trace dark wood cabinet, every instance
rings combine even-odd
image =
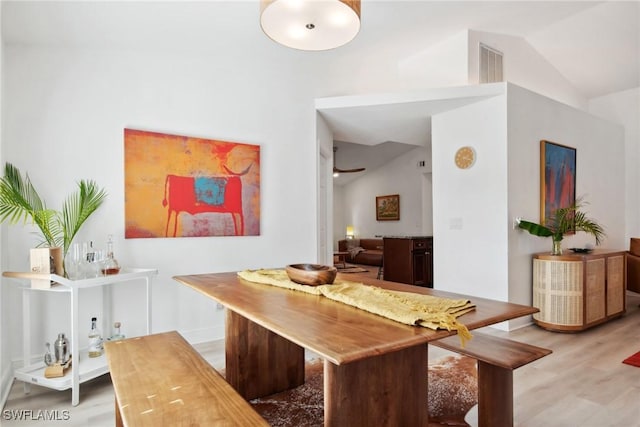
[[[383,237],[383,276],[385,280],[432,288],[433,284],[433,239],[429,236],[392,236],[394,237]]]

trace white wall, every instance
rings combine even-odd
[[[442,87],[468,85],[468,31],[466,30],[430,46],[425,49],[399,61],[397,69],[399,77],[407,87]]]
[[[602,247],[623,250],[625,242],[624,211],[624,128],[512,84],[505,84],[508,94],[433,116],[433,133],[434,285],[438,289],[531,305],[531,255],[537,252],[550,251],[550,239],[537,238],[513,227],[513,218],[518,217],[539,221],[539,173],[540,139],[546,139],[577,148],[577,195],[584,195],[589,203],[586,211],[605,226],[607,235]],[[467,170],[456,169],[452,159],[458,147],[471,144],[477,151],[475,166]],[[564,239],[564,248],[583,246],[594,241],[587,234],[579,233]],[[527,323],[529,319],[522,317],[502,327],[514,328]]]
[[[318,211],[317,224],[318,246],[318,256],[316,261],[325,264],[331,264],[333,259],[333,254],[336,250],[329,236],[333,236],[335,228],[334,219],[335,214],[333,190],[333,135],[325,121],[320,115],[316,113],[316,129],[318,149]]]
[[[507,276],[508,268],[508,252],[507,231],[504,220],[507,210],[507,133],[506,94],[432,116],[433,206],[434,264],[434,288],[500,300],[508,300]],[[456,152],[461,146],[473,146],[478,158],[472,168],[463,170],[456,167],[453,160]]]
[[[353,225],[356,238],[373,238],[377,235],[424,235],[423,222],[422,175],[428,171],[426,167],[419,168],[417,164],[418,160],[428,160],[427,148],[418,147],[394,159],[383,167],[368,172],[363,176],[344,186],[341,191],[344,209],[341,214],[345,225]],[[375,196],[387,195],[400,194],[400,221],[377,221],[375,213]],[[345,230],[343,226],[334,236],[335,241],[339,240],[344,238]]]
[[[399,61],[398,66],[398,75],[407,87],[439,87],[458,86],[479,83],[479,44],[483,43],[503,53],[504,80],[516,84],[580,109],[587,110],[587,99],[522,37],[472,30],[464,30],[457,34]]]
[[[626,204],[625,213],[626,230],[625,235],[626,242],[631,237],[640,236],[640,147],[640,88],[636,88],[589,100],[589,112],[604,118],[623,125],[625,129],[625,180],[626,184],[625,195]]]
[[[109,196],[105,204],[86,225],[78,240],[92,240],[103,246],[107,234],[114,234],[116,257],[124,266],[158,268],[160,273],[154,285],[154,330],[179,329],[194,341],[222,336],[223,312],[217,311],[215,303],[178,284],[170,278],[175,275],[286,265],[293,259],[316,260],[316,163],[317,149],[314,135],[314,63],[304,64],[294,58],[288,63],[252,55],[238,56],[233,62],[219,61],[215,55],[122,50],[7,46],[4,78],[4,157],[29,174],[37,188],[51,206],[59,208],[63,198],[72,191],[76,180],[83,178],[94,179],[108,190]],[[123,177],[123,131],[125,127],[136,128],[257,144],[261,145],[261,236],[235,238],[123,239],[124,212]],[[7,270],[26,271],[28,250],[36,243],[27,228],[12,226],[8,230]],[[34,327],[42,332],[33,336],[33,349],[39,349],[58,332],[68,330],[63,302],[55,300],[48,319],[36,320]],[[81,304],[80,327],[88,330],[91,313],[101,317],[100,295],[87,295],[87,300]],[[135,313],[140,300],[116,294],[115,308]],[[20,319],[20,294],[12,287],[9,297],[12,303],[11,318]],[[143,325],[134,319],[122,319],[127,335],[139,334]],[[19,325],[12,330],[13,357],[19,356],[21,331]],[[247,78],[247,70],[262,70]]]
[[[344,239],[346,236],[346,227],[353,225],[344,218],[347,211],[344,201],[344,186],[334,186],[333,187],[333,247],[337,252],[338,246],[338,240]]]
[[[428,172],[422,174],[422,217],[423,221],[422,226],[423,233],[428,236],[433,236],[433,177],[431,171]],[[430,164],[431,157],[429,157],[429,162]]]
[[[537,222],[540,218],[540,140],[548,140],[576,148],[577,152],[576,179],[576,194],[584,197],[589,204],[584,207],[590,216],[598,220],[605,228],[607,235],[602,244],[603,248],[624,249],[624,214],[625,208],[624,147],[622,127],[614,124],[514,85],[508,85],[508,96],[509,210],[505,223],[508,227],[516,216]],[[536,237],[522,231],[509,228],[509,301],[531,304],[532,253],[551,251],[551,239]],[[582,247],[588,243],[595,244],[595,240],[584,232],[563,239],[563,248]],[[523,323],[525,319],[511,321],[512,328]]]
[[[483,43],[503,53],[504,80],[557,100],[580,109],[587,110],[587,99],[574,87],[541,55],[523,38],[506,35],[469,30],[468,38],[468,62],[469,84],[479,84],[479,44]]]
[[[9,316],[9,300],[5,297],[6,293],[0,289],[0,408],[4,406],[13,378],[11,367],[11,350],[10,346],[5,344],[9,338],[9,333],[12,323]],[[0,37],[0,164],[4,165],[3,121],[2,114],[4,102],[3,103],[4,49],[4,43]],[[0,226],[0,271],[3,271],[6,264],[6,225]],[[0,3],[0,34],[2,31],[2,6]]]

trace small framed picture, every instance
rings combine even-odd
[[[400,219],[400,214],[399,196],[398,194],[394,195],[376,196],[376,221],[391,221]]]

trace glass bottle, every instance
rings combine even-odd
[[[113,248],[113,244],[112,235],[108,235],[106,259],[103,266],[102,271],[103,275],[109,275],[118,274],[120,271],[120,267],[118,263],[114,257]]]
[[[111,341],[115,341],[124,339],[125,337],[121,332],[121,322],[115,322],[114,325],[114,333],[110,338]]]
[[[91,329],[88,336],[89,338],[89,342],[88,353],[89,357],[98,357],[102,355],[103,349],[103,343],[102,336],[100,331],[97,327],[97,318],[92,316],[91,323]]]
[[[48,366],[49,366],[53,365],[52,354],[51,355],[50,343],[46,341],[45,346],[46,346],[46,350],[44,356],[44,363]]]
[[[81,257],[80,273],[82,278],[90,278],[95,277],[93,270],[92,262],[94,256],[92,248],[90,252],[90,243],[82,242]]]

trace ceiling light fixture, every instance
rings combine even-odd
[[[300,50],[317,51],[332,49],[343,45],[351,41],[358,34],[360,27],[360,0],[261,0],[261,8],[260,23],[265,34],[273,40],[285,46]]]

